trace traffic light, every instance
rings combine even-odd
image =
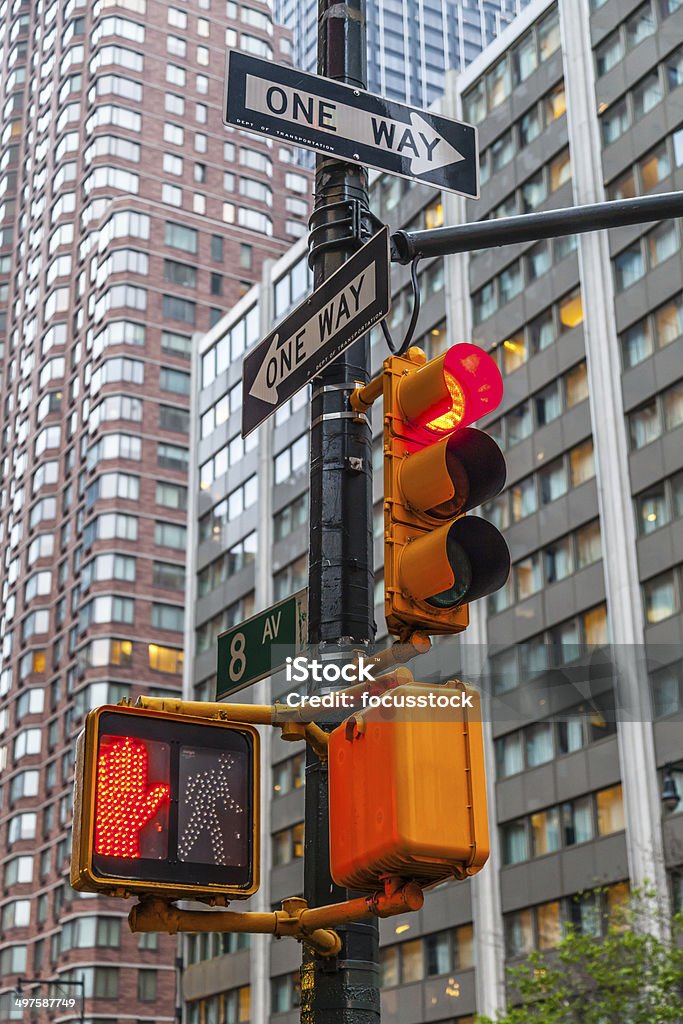
[[[450,877],[462,878],[477,873],[489,857],[489,841],[484,758],[479,696],[457,681],[440,688],[414,684],[397,687],[384,695],[386,701],[354,715],[331,733],[328,746],[331,875],[336,883],[361,892],[380,889],[387,875],[418,881],[425,887]]]
[[[385,566],[385,614],[389,632],[402,637],[416,629],[432,634],[448,634],[463,631],[469,623],[467,603],[502,588],[509,574],[510,558],[506,543],[497,529],[484,519],[463,514],[499,493],[505,484],[506,470],[504,456],[490,435],[468,426],[500,405],[503,391],[502,377],[493,359],[477,346],[465,343],[452,346],[446,353],[428,362],[422,349],[410,348],[405,356],[389,356],[384,365]]]
[[[90,712],[77,742],[71,872],[71,883],[74,889],[123,896],[138,892],[151,892],[181,898],[205,899],[215,897],[246,898],[259,888],[259,739],[256,730],[248,726],[119,706],[103,706]]]

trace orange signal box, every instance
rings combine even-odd
[[[358,891],[374,891],[382,887],[382,879],[390,875],[416,880],[426,887],[453,876],[461,879],[478,872],[489,857],[489,843],[480,697],[459,682],[442,688],[415,684],[391,690],[389,707],[370,708],[352,717],[331,733],[329,743],[330,845],[331,873],[335,883]],[[425,708],[397,707],[399,697],[416,697],[430,695],[467,696],[473,707]]]

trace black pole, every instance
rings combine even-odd
[[[370,373],[369,339],[365,337],[355,343],[313,381],[311,413],[310,530],[309,567],[309,642],[322,657],[332,657],[350,644],[359,648],[375,639],[373,615],[371,433],[368,421],[353,414],[347,401],[356,381],[368,382]],[[341,954],[329,961],[304,948],[301,972],[301,1024],[377,1024],[380,1018],[378,978],[378,928],[376,922],[352,924],[339,930],[342,941]],[[368,210],[367,169],[318,155],[316,166],[315,202],[310,224],[309,249],[316,288],[347,260],[360,245],[361,228],[366,237],[373,233]],[[366,0],[318,0],[318,74],[360,89],[366,88]],[[334,884],[329,873],[329,823],[327,766],[309,748],[306,759],[304,895],[311,907],[346,900],[347,892]]]
[[[406,264],[418,259],[483,249],[596,230],[613,228],[663,219],[683,217],[683,191],[541,212],[520,216],[414,232],[398,231],[391,238],[392,261]]]

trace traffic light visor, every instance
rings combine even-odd
[[[506,468],[504,456],[495,441],[487,434],[474,428],[469,427],[457,431],[434,444],[418,449],[402,460],[399,470],[400,488],[410,508],[422,511],[435,519],[445,520],[466,512],[498,494],[505,484]]]
[[[502,377],[494,360],[483,350],[474,344],[463,343],[451,347],[446,353],[427,363],[414,373],[406,376],[399,384],[399,403],[406,418],[421,434],[424,439],[435,440],[472,423],[494,410],[500,403],[503,393]]]
[[[492,593],[504,585],[510,571],[510,558],[507,544],[497,528],[487,521],[475,516],[464,516],[414,540],[402,550],[399,568],[401,589],[411,597],[441,609],[450,609]]]

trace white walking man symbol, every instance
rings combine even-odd
[[[243,808],[232,798],[230,788],[230,771],[235,765],[234,759],[230,754],[223,752],[218,759],[217,767],[195,773],[189,776],[185,790],[185,803],[193,808],[184,828],[178,844],[178,855],[183,860],[190,860],[190,853],[197,842],[208,832],[215,864],[223,864],[227,863],[219,806],[223,814],[243,814]]]

